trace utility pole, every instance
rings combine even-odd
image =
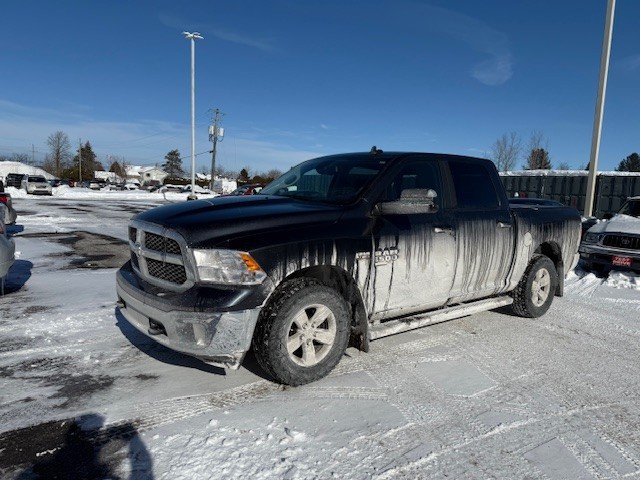
[[[79,139],[79,148],[78,152],[79,164],[79,179],[80,185],[82,182],[82,150],[81,152],[82,147],[82,143],[80,137]]]
[[[35,165],[35,148],[33,142],[32,144],[32,165],[36,166]]]
[[[591,217],[593,212],[595,190],[597,175],[597,168],[599,152],[606,90],[614,19],[615,7],[615,0],[608,0],[600,66],[600,71],[598,91],[593,124],[592,139],[587,187],[584,212],[584,217]]]
[[[213,146],[211,153],[212,153],[211,165],[211,175],[210,188],[212,192],[214,188],[215,172],[216,162],[217,144],[218,140],[222,141],[224,134],[224,129],[218,126],[223,115],[224,115],[217,107],[214,111],[213,125],[209,126],[209,140],[212,142]]]
[[[195,193],[195,39],[203,39],[199,32],[183,32],[186,38],[190,40],[191,48],[191,192],[187,199],[192,200],[198,199]]]

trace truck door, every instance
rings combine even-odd
[[[436,193],[432,210],[428,213],[377,213],[373,233],[374,297],[373,308],[374,320],[411,313],[444,305],[448,300],[454,279],[455,245],[456,241],[454,227],[449,221],[443,206],[442,176],[440,170],[440,163],[436,160],[419,156],[409,157],[391,176],[391,180],[378,198],[377,202],[394,202],[415,192],[426,192],[429,188]]]
[[[452,300],[461,302],[496,294],[505,290],[507,278],[512,266],[515,244],[515,227],[502,186],[495,183],[500,181],[483,161],[460,159],[447,162],[455,194],[455,205],[452,211],[455,221],[457,238],[455,282],[452,291]]]

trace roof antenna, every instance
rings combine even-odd
[[[384,152],[380,149],[378,149],[375,145],[371,147],[370,154],[375,155],[383,153]]]

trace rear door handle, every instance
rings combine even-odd
[[[434,232],[437,233],[443,233],[452,235],[455,233],[454,232],[453,228],[449,227],[434,227]]]
[[[511,223],[509,223],[498,221],[497,224],[498,227],[501,228],[511,228]]]

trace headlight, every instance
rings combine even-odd
[[[601,234],[593,233],[586,233],[584,240],[585,243],[596,243],[599,241],[600,235]]]
[[[247,253],[234,250],[216,249],[194,249],[193,253],[199,280],[205,282],[233,285],[251,285],[260,284],[266,278],[266,274],[261,268],[259,264]]]

